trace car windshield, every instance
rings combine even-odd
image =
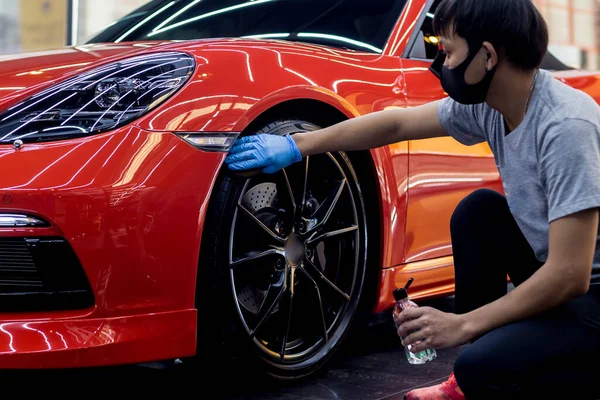
[[[407,0],[201,0],[154,0],[130,14],[110,25],[87,43],[139,41],[175,40],[240,37],[271,38],[313,43],[360,51],[381,53],[384,46]]]

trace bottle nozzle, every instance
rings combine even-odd
[[[395,289],[393,293],[396,300],[397,301],[401,299],[404,299],[408,297],[408,289],[415,279],[411,277],[406,284],[404,288],[401,288]]]

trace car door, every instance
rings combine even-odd
[[[489,188],[502,192],[502,186],[492,152],[487,144],[465,146],[450,137],[409,142],[408,195],[406,218],[405,261],[409,263],[427,260],[440,259],[439,265],[449,267],[447,256],[452,254],[450,231],[450,219],[455,208],[462,199],[474,190],[481,188]],[[427,13],[423,12],[417,23],[417,28],[403,56],[403,68],[407,87],[408,107],[415,107],[447,96],[438,79],[428,70],[437,52],[438,46],[437,38],[433,35],[431,24],[439,0],[431,2]],[[428,268],[435,268],[436,264],[428,263]],[[452,279],[447,269],[447,278]]]

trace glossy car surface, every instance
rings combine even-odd
[[[155,1],[101,33],[87,45],[42,52],[0,57],[0,304],[0,357],[2,368],[73,367],[130,363],[193,356],[202,351],[198,332],[214,328],[205,311],[225,304],[230,293],[217,299],[201,298],[213,279],[201,273],[211,224],[204,224],[225,182],[238,182],[222,166],[230,140],[290,116],[321,126],[385,109],[413,107],[446,96],[436,78],[428,69],[437,47],[428,26],[434,2],[425,0],[372,1],[352,0],[341,4],[345,11],[328,9],[337,2],[319,0],[321,9],[308,7],[302,1]],[[351,191],[357,217],[350,229],[364,230],[357,237],[366,258],[361,300],[372,313],[387,310],[393,305],[392,291],[412,277],[411,296],[417,300],[452,293],[454,286],[449,220],[457,203],[474,189],[485,187],[503,191],[491,150],[484,144],[466,148],[450,138],[399,143],[365,152],[334,158]],[[194,67],[185,79],[175,77],[161,87],[181,86],[126,123],[110,125],[100,117],[89,130],[81,109],[62,115],[58,102],[34,115],[36,95],[63,96],[54,89],[63,82],[139,57],[166,54],[192,56]],[[557,78],[599,99],[600,89],[596,74],[567,69],[555,72]],[[297,366],[283,348],[273,376]],[[310,21],[307,9],[317,14],[313,32],[293,24],[300,20]],[[287,255],[286,280],[303,273]],[[83,120],[73,129],[63,125],[67,114]],[[98,107],[112,99],[95,90]],[[365,224],[361,223],[360,199],[364,198]],[[24,132],[34,124],[41,124],[45,130]],[[263,9],[261,17],[239,13]],[[262,24],[273,30],[241,29]],[[315,366],[327,357],[315,354]],[[96,123],[108,128],[95,132]],[[77,85],[74,98],[84,89]],[[345,334],[346,325],[334,334]],[[279,21],[277,27],[264,21]]]

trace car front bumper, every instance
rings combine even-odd
[[[0,309],[0,368],[45,368],[108,365],[181,357],[195,353],[196,328],[195,289],[203,222],[213,185],[224,157],[224,153],[200,151],[170,132],[152,132],[131,126],[98,136],[39,144],[26,144],[19,149],[0,145],[0,216],[21,215],[45,222],[44,226],[0,225],[0,300],[11,298]],[[53,249],[35,257],[21,244],[36,241],[57,241],[70,252],[68,259],[75,266],[64,272],[65,262],[52,259]],[[80,297],[64,296],[72,291],[79,291]],[[67,285],[74,276],[78,276],[77,284]],[[63,297],[54,296],[62,290]]]

